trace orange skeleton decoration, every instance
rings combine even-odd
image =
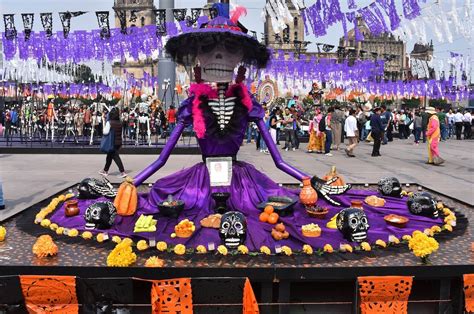
[[[409,276],[387,276],[383,277],[358,277],[359,291],[361,298],[361,313],[387,313],[400,314],[407,313],[407,308],[408,298],[410,294],[413,278]]]
[[[463,276],[464,284],[465,304],[465,311],[468,312],[474,312],[474,274],[464,274]]]
[[[76,291],[75,277],[71,276],[38,276],[33,275],[29,276],[20,276],[22,291],[29,314],[45,313],[68,314],[78,313],[79,309]]]
[[[193,314],[191,278],[180,278],[180,279],[158,280],[153,282],[151,294],[152,313],[157,314],[166,313],[170,313]]]

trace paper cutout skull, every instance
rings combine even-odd
[[[112,202],[96,202],[88,207],[85,212],[84,217],[86,222],[85,229],[109,229],[113,225],[117,212],[115,207]]]
[[[381,194],[385,196],[400,197],[401,195],[402,190],[401,185],[398,179],[394,177],[386,177],[381,179],[378,183],[378,189]]]
[[[219,232],[221,239],[224,243],[225,246],[231,249],[237,249],[237,247],[245,242],[247,233],[247,225],[245,216],[242,213],[234,211],[230,211],[222,215],[221,219],[221,223]]]
[[[236,39],[227,38],[222,42],[217,42],[213,39],[204,39],[199,48],[197,58],[202,69],[201,76],[202,79],[207,82],[226,83],[232,81],[234,70],[238,64],[242,61],[243,56],[243,52],[240,45],[236,43]]]
[[[407,203],[408,208],[411,213],[415,215],[419,215],[429,217],[435,219],[439,217],[439,213],[436,205],[437,203],[431,194],[424,192],[417,192],[408,198]]]
[[[367,238],[367,232],[370,228],[367,217],[365,213],[362,209],[356,208],[351,208],[342,209],[337,216],[336,223],[338,229],[343,235],[346,240],[353,242],[364,242]]]
[[[79,183],[78,188],[78,194],[79,192],[78,198],[83,199],[96,199],[102,196],[109,197],[107,198],[112,198],[116,196],[117,192],[112,185],[108,180],[104,178],[103,181],[98,180],[94,178],[86,178]]]

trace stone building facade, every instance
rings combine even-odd
[[[153,0],[114,0],[113,10],[125,10],[126,12],[127,27],[141,27],[147,25],[154,25],[156,21],[152,10],[156,9]],[[123,76],[124,72],[125,71],[134,75],[134,77],[138,79],[143,78],[145,71],[153,76],[157,76],[157,63],[149,57],[142,61],[134,61],[118,62],[113,64],[113,73],[118,76]],[[117,15],[115,13],[115,27],[120,28],[120,21]]]

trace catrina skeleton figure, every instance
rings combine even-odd
[[[236,156],[242,143],[248,123],[255,122],[264,140],[268,146],[273,160],[278,168],[300,181],[310,176],[284,162],[263,121],[264,111],[262,107],[249,93],[244,83],[246,66],[251,65],[260,68],[265,67],[269,57],[269,51],[254,38],[248,35],[246,29],[237,21],[243,10],[237,10],[229,19],[228,10],[222,5],[217,7],[219,15],[200,27],[169,39],[165,48],[176,62],[187,67],[194,67],[195,84],[190,86],[190,97],[181,104],[178,113],[178,122],[176,127],[158,159],[137,175],[134,179],[134,184],[138,186],[146,180],[164,165],[184,129],[189,125],[193,126],[201,151],[204,162],[159,180],[153,186],[146,199],[139,204],[151,213],[156,212],[158,203],[170,195],[185,202],[185,209],[198,212],[213,209],[211,192],[227,192],[231,195],[228,203],[229,209],[244,212],[256,209],[256,205],[271,196],[296,196],[295,192],[281,187],[251,165],[237,160]],[[205,160],[211,157],[232,157],[232,177],[230,186],[211,186]],[[335,205],[340,205],[331,195],[344,193],[351,186],[333,187],[320,180],[313,180],[315,189],[329,202]],[[237,68],[235,83],[231,83]]]

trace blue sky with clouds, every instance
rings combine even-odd
[[[11,0],[0,0],[0,10],[1,14],[8,13],[31,13],[54,12],[54,26],[55,30],[61,29],[61,24],[57,12],[64,11],[89,11],[88,14],[78,17],[73,18],[71,25],[71,30],[86,30],[98,28],[97,22],[94,11],[105,10],[112,11],[113,0]],[[438,43],[434,40],[435,48],[435,56],[438,58],[448,58],[449,51],[453,51],[471,55],[471,60],[474,60],[474,50],[473,37],[470,41],[458,34],[453,34],[454,43]],[[259,34],[263,32],[263,22],[260,17],[262,9],[265,3],[265,0],[234,0],[233,2],[248,8],[248,15],[240,21],[249,29],[257,31]],[[326,36],[317,38],[309,36],[305,39],[314,43],[321,42],[337,45],[339,39],[343,34],[341,24],[330,27]],[[199,7],[205,4],[206,0],[175,0],[175,7]],[[462,7],[466,0],[444,0],[441,2],[450,4],[454,2],[456,6]],[[35,30],[42,30],[39,15],[35,15]],[[374,0],[355,0],[360,8],[370,3]],[[18,31],[23,29],[20,15],[16,15],[16,24]],[[422,2],[422,7],[433,6],[435,2],[440,0],[427,0],[425,5]],[[347,0],[340,0],[342,10],[347,11]],[[407,50],[410,52],[415,42],[414,41],[407,43]],[[402,0],[396,0],[400,15],[402,13],[401,4]],[[305,0],[307,6],[312,5],[316,0]],[[432,31],[428,29],[428,38],[434,38]],[[159,0],[155,0],[155,5],[158,7]],[[474,2],[471,6],[471,13],[473,9]],[[3,32],[3,22],[0,28]],[[114,22],[111,18],[111,26]]]

